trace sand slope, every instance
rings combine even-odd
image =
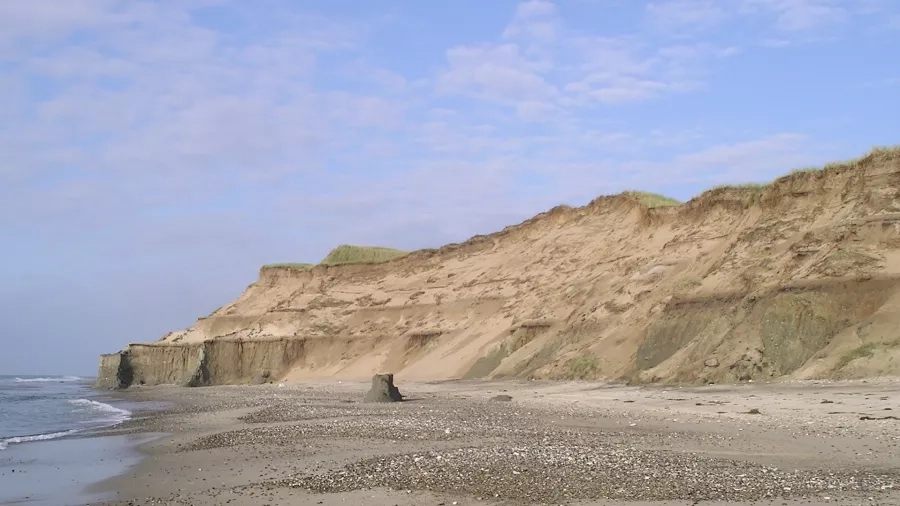
[[[242,296],[185,330],[168,334],[151,348],[234,341],[300,340],[302,347],[287,363],[268,371],[272,378],[302,379],[326,377],[364,379],[376,372],[391,371],[404,380],[508,377],[614,379],[644,382],[742,381],[757,378],[843,378],[898,374],[900,364],[900,149],[877,150],[854,162],[786,176],[763,188],[726,188],[711,190],[680,206],[648,209],[632,194],[602,197],[581,208],[558,207],[504,231],[375,265],[316,266],[310,269],[266,268]],[[242,373],[209,382],[247,382],[259,371],[238,352],[220,353],[218,369],[241,368]],[[189,370],[196,361],[182,360]]]

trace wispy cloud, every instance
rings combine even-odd
[[[448,68],[438,78],[438,89],[445,92],[469,94],[474,97],[501,102],[515,103],[521,101],[552,99],[556,92],[555,88],[539,74],[543,66],[541,62],[532,61],[523,56],[516,44],[487,44],[478,46],[464,46],[453,48],[447,52]]]
[[[833,0],[742,0],[741,9],[747,13],[764,13],[775,17],[778,28],[787,31],[805,31],[846,21],[851,12],[844,6],[844,2]]]
[[[665,28],[675,30],[692,29],[703,29],[712,27],[720,24],[729,16],[727,5],[720,1],[710,0],[671,0],[662,2],[651,2],[647,4],[646,9],[653,22]]]

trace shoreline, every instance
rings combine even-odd
[[[838,382],[801,382],[693,387],[637,387],[599,383],[504,380],[397,384],[410,401],[384,404],[360,402],[370,383],[323,381],[276,386],[146,387],[114,393],[131,401],[166,401],[171,409],[148,414],[104,431],[106,435],[158,434],[140,446],[143,458],[123,473],[92,486],[90,492],[113,494],[117,499],[94,503],[109,506],[145,504],[370,504],[376,506],[402,504],[673,504],[802,504],[826,502],[830,504],[900,504],[900,421],[884,417],[900,407],[900,379]],[[509,395],[511,401],[491,400],[496,395]]]
[[[135,416],[143,416],[161,407],[159,403],[139,403],[92,388],[90,378],[73,376],[19,377],[6,376],[3,383],[2,410],[9,401],[8,425],[4,425],[4,437],[0,438],[0,502],[36,506],[53,506],[78,504],[102,498],[88,490],[89,485],[120,474],[139,461],[142,455],[135,448],[154,436],[145,433],[115,434],[115,427]]]

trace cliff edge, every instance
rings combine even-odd
[[[263,267],[257,280],[235,301],[198,320],[192,327],[168,334],[155,343],[135,344],[101,358],[98,387],[167,383],[198,385],[320,378],[366,379],[387,370],[406,380],[507,377],[613,379],[641,382],[730,382],[774,378],[850,378],[900,373],[900,148],[878,149],[855,161],[792,173],[764,186],[724,187],[711,190],[683,204],[652,207],[637,193],[600,197],[582,208],[558,207],[497,233],[436,249],[394,255],[380,263],[305,266],[300,264]]]

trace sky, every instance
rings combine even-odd
[[[900,3],[893,0],[583,0],[482,1],[360,0],[13,0],[0,2],[0,340],[0,374],[95,374],[99,355],[185,327],[239,295],[257,277],[259,265],[276,262],[317,262],[338,244],[382,245],[405,249],[433,247],[501,229],[559,204],[582,205],[598,196],[635,188],[685,200],[718,184],[766,181],[791,170],[859,156],[876,146],[898,144],[900,97]]]

